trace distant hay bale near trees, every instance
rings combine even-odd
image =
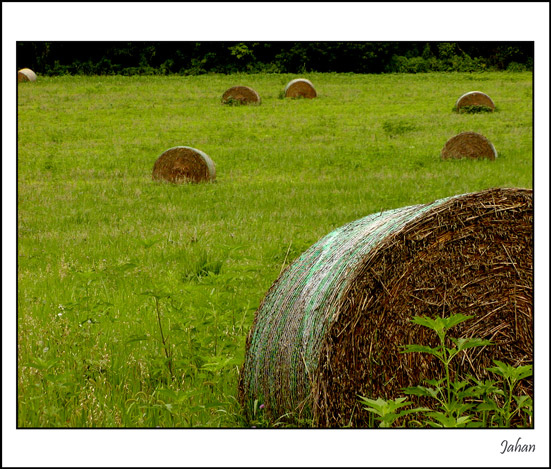
[[[25,68],[18,70],[18,82],[25,82],[29,81],[32,82],[36,81],[37,77],[35,73],[31,70],[31,69]]]
[[[255,90],[250,87],[246,86],[234,86],[225,91],[222,97],[222,104],[261,104],[261,99],[259,95]]]
[[[481,159],[486,158],[494,161],[497,157],[497,152],[493,144],[484,136],[478,133],[469,131],[461,133],[449,139],[446,143],[441,152],[441,159],[460,159],[464,158],[473,159]]]
[[[209,156],[200,150],[185,146],[178,146],[167,150],[158,158],[154,164],[152,176],[153,180],[159,181],[163,180],[174,183],[194,183],[214,181],[216,177],[215,164]]]
[[[478,91],[472,91],[462,95],[456,102],[454,109],[458,112],[477,112],[486,111],[493,112],[495,109],[495,105],[491,98],[486,94],[482,92]]]
[[[290,81],[286,86],[284,90],[284,96],[292,98],[314,98],[318,95],[313,85],[308,79],[299,78]]]
[[[465,351],[452,373],[459,379],[471,375],[479,379],[490,379],[487,369],[496,359],[515,366],[533,363],[533,210],[532,189],[496,188],[479,192],[453,196],[428,203],[376,213],[338,228],[310,247],[283,272],[270,288],[257,311],[246,341],[245,360],[240,372],[238,396],[246,417],[251,420],[258,405],[263,404],[263,415],[271,421],[305,419],[319,427],[368,427],[369,413],[358,404],[358,395],[387,399],[400,397],[404,387],[415,386],[443,376],[443,368],[434,356],[427,354],[402,354],[401,346],[411,344],[437,346],[433,332],[409,321],[414,316],[440,317],[461,313],[475,318],[454,327],[450,332],[457,338],[478,338],[491,340],[494,345]],[[533,393],[533,382],[522,382],[517,392]]]

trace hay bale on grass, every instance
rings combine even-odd
[[[216,176],[215,166],[214,163],[208,155],[201,151],[187,146],[178,146],[170,149],[161,154],[154,164],[152,176],[154,180],[165,180],[174,183],[181,183],[190,182],[195,183],[214,180]]]
[[[35,73],[30,69],[26,68],[25,68],[18,70],[18,82],[25,82],[29,81],[33,82],[36,81],[37,77]]]
[[[315,98],[317,95],[316,91],[313,85],[309,80],[300,78],[290,81],[286,86],[284,92],[284,97],[297,98]]]
[[[258,93],[253,89],[249,87],[245,86],[234,86],[225,91],[222,97],[222,104],[261,104],[261,99]]]
[[[473,159],[480,159],[487,158],[494,161],[497,157],[497,152],[493,144],[484,136],[475,132],[463,132],[449,139],[446,143],[441,152],[441,158],[444,159],[451,159],[449,158],[460,159],[464,158]]]
[[[402,354],[400,346],[408,344],[436,345],[432,332],[409,322],[410,318],[417,315],[433,317],[463,313],[475,317],[451,329],[452,336],[491,339],[495,345],[467,350],[456,362],[453,377],[470,375],[488,379],[485,369],[495,358],[516,366],[533,361],[533,214],[532,189],[498,189],[449,197],[427,204],[405,207],[371,215],[338,228],[314,244],[283,272],[267,293],[256,313],[253,325],[247,337],[245,359],[239,379],[239,398],[247,417],[252,418],[255,401],[264,405],[263,412],[272,422],[286,414],[313,420],[315,426],[368,426],[368,412],[359,408],[357,396],[392,398],[402,396],[402,387],[424,384],[424,380],[442,377],[442,370],[437,361],[427,354]],[[532,385],[524,383],[517,392],[532,393]]]
[[[495,109],[495,105],[490,97],[486,94],[482,92],[478,91],[472,91],[462,95],[456,102],[455,106],[455,110],[459,112],[463,109],[472,109],[481,108],[481,110],[488,110],[493,112]]]

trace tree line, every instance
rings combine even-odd
[[[27,67],[42,75],[165,75],[196,75],[210,73],[298,73],[321,72],[358,73],[418,73],[438,71],[476,72],[481,71],[516,71],[533,70],[534,42],[305,42],[226,42],[222,41],[200,42],[100,42],[64,41],[60,42],[17,42],[17,69]]]

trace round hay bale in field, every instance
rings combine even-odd
[[[36,81],[37,77],[35,73],[31,70],[27,68],[23,68],[18,71],[18,82],[24,82],[29,81],[33,82]]]
[[[475,317],[450,329],[450,336],[490,339],[495,345],[465,350],[452,363],[452,378],[470,376],[490,380],[486,370],[497,359],[515,366],[533,362],[533,212],[532,189],[497,188],[445,198],[431,203],[406,207],[373,214],[336,229],[309,248],[284,271],[268,291],[257,312],[246,342],[245,359],[240,373],[238,394],[246,417],[251,419],[262,403],[265,416],[273,422],[279,418],[311,419],[313,425],[323,427],[368,427],[369,413],[358,404],[358,396],[388,399],[403,396],[402,388],[424,384],[424,380],[443,377],[442,367],[432,355],[421,353],[401,353],[401,346],[411,344],[437,346],[434,332],[410,322],[412,316],[448,316],[460,313]],[[515,392],[533,394],[532,381],[522,381]]]
[[[309,80],[300,78],[290,81],[286,86],[284,92],[284,97],[299,98],[301,97],[306,98],[315,98],[317,95],[316,91],[313,85]]]
[[[447,141],[441,152],[441,159],[460,159],[464,158],[473,159],[481,159],[486,158],[494,161],[497,157],[497,152],[493,144],[484,136],[475,132],[462,132]]]
[[[187,146],[178,146],[166,150],[155,162],[152,176],[154,180],[165,180],[174,183],[183,183],[187,182],[196,183],[215,180],[216,174],[214,163],[208,155],[201,151]]]
[[[472,91],[462,95],[456,102],[455,106],[455,110],[459,111],[463,108],[467,108],[478,107],[486,109],[493,111],[495,110],[495,105],[490,97],[486,94],[482,92],[478,91]]]
[[[222,97],[222,103],[227,104],[261,104],[261,99],[258,93],[253,89],[249,87],[245,86],[234,86],[225,91]]]

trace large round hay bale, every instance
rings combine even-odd
[[[222,97],[222,103],[227,104],[261,104],[261,99],[258,93],[253,89],[247,86],[234,86],[225,91]]]
[[[286,86],[284,92],[285,97],[296,98],[315,98],[317,95],[316,91],[312,83],[308,79],[299,78],[290,81]]]
[[[460,159],[464,158],[473,159],[481,159],[486,158],[494,161],[497,157],[497,152],[493,144],[484,136],[475,132],[462,132],[447,141],[441,152],[441,159]]]
[[[368,426],[369,414],[358,403],[357,394],[375,399],[400,397],[404,387],[425,384],[424,380],[442,377],[442,369],[434,356],[418,353],[401,354],[401,346],[409,344],[437,346],[434,333],[409,321],[414,316],[447,316],[460,313],[475,317],[450,329],[451,337],[473,337],[491,340],[496,345],[465,350],[452,364],[452,378],[469,375],[489,380],[486,369],[496,359],[514,365],[531,363],[533,359],[533,213],[532,189],[497,188],[445,198],[428,204],[411,206],[373,214],[336,229],[309,248],[284,271],[268,291],[255,315],[253,325],[247,337],[245,359],[239,378],[239,398],[248,419],[261,403],[265,414],[272,422],[285,415],[312,420],[315,426]],[[532,382],[523,382],[516,392],[532,393]]]
[[[486,94],[482,92],[478,91],[471,91],[460,96],[456,102],[455,106],[455,110],[460,111],[466,108],[480,108],[491,111],[495,111],[495,105],[491,98]]]
[[[188,182],[195,183],[214,180],[216,176],[215,166],[214,163],[208,155],[201,151],[187,146],[178,146],[169,149],[160,155],[154,164],[152,176],[154,180],[165,180],[174,183],[183,183]]]
[[[37,77],[35,73],[30,69],[26,68],[25,68],[18,70],[18,82],[24,82],[29,81],[33,82],[36,81]]]

